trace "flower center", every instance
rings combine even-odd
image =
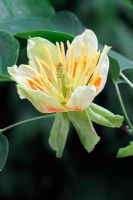
[[[64,67],[62,63],[59,63],[57,67],[57,74],[58,84],[60,89],[62,93],[64,98],[68,98],[70,91],[71,87],[70,86],[70,77],[69,77],[65,67]]]

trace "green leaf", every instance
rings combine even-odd
[[[100,139],[100,138],[97,134],[88,115],[87,111],[84,111],[80,112],[68,112],[68,116],[70,120],[75,128],[77,132],[81,142],[84,147],[87,151],[87,152],[91,152]]]
[[[50,145],[52,149],[56,151],[56,155],[57,157],[61,157],[64,149],[65,145],[69,130],[69,120],[66,113],[56,113],[56,115],[54,123],[50,133],[49,142]]]
[[[0,81],[12,81],[9,77],[1,75],[0,76]],[[1,68],[1,67],[0,66],[0,68]]]
[[[124,147],[125,148],[120,148],[117,154],[118,159],[119,158],[122,157],[133,156],[133,141],[131,141],[128,146]]]
[[[54,14],[55,13],[53,8],[49,0],[38,0],[40,1],[34,0],[1,0],[0,3],[0,10],[1,8],[0,16],[0,20],[2,21],[6,19],[22,17],[27,16],[33,16],[48,17]]]
[[[96,123],[100,125],[113,128],[118,127],[120,127],[121,126],[123,121],[123,117],[119,115],[116,115],[104,108],[100,106],[93,103],[88,107],[88,109],[87,110],[91,120]]]
[[[7,159],[9,147],[8,141],[6,137],[0,133],[0,170],[1,172],[3,168]]]
[[[73,13],[64,11],[65,12],[60,12],[53,16],[46,19],[45,19],[41,17],[29,17],[17,18],[7,20],[0,23],[0,30],[2,30],[8,32],[13,35],[16,35],[23,38],[29,38],[29,36],[38,36],[42,36],[43,33],[44,38],[46,33],[46,37],[49,33],[50,32],[55,32],[55,37],[57,37],[58,32],[63,34],[63,33],[71,35],[71,37],[77,35],[82,32],[83,32],[84,28],[80,21],[78,19]],[[54,34],[51,36],[54,37]],[[45,31],[49,31],[48,33]],[[39,32],[34,32],[37,31]],[[37,35],[34,34],[36,33]],[[33,34],[32,32],[33,30]]]
[[[19,48],[19,44],[17,40],[13,37],[7,33],[3,32],[0,31],[0,48],[1,46],[0,51],[0,81],[4,81],[8,80],[7,81],[11,80],[8,74],[7,69],[8,66],[11,66],[15,64],[18,56]]]
[[[54,43],[58,41],[59,42],[66,42],[67,40],[72,41],[74,38],[75,37],[71,35],[63,32],[52,31],[42,30],[37,30],[35,31],[20,33],[19,32],[16,36],[20,38],[27,39],[30,37],[32,38],[33,37],[41,37],[49,40]]]
[[[113,81],[116,82],[119,80],[120,71],[120,67],[117,61],[118,60],[116,60],[111,57],[109,57],[110,59],[110,70],[111,76]]]
[[[4,21],[0,23],[0,29],[18,37],[28,39],[26,38],[38,36],[43,37],[52,41],[53,42],[59,41],[63,41],[64,42],[68,40],[72,41],[75,35],[76,35],[80,33],[85,29],[78,19],[73,13],[67,12],[60,12],[53,17],[52,17],[45,19],[41,17],[11,18],[13,19],[4,20]],[[14,38],[10,36],[10,38],[12,40],[11,44],[9,44],[7,49],[3,48],[1,49],[2,55],[0,54],[1,58],[5,60],[6,61],[3,66],[3,62],[1,69],[2,73],[0,73],[0,79],[1,81],[5,81],[9,80],[8,77],[9,77],[6,70],[8,65],[9,66],[15,64],[18,52],[17,50],[18,48],[18,43]],[[4,40],[5,41],[4,37],[8,37],[7,33],[2,35],[2,40],[1,38],[2,46],[5,46]],[[4,53],[7,52],[8,56]],[[16,44],[17,42],[16,47],[15,46],[15,42]],[[5,57],[6,55],[6,59],[4,59]],[[43,29],[41,30],[38,29]],[[7,57],[12,57],[10,58]]]
[[[113,81],[116,82],[119,80],[120,72],[125,71],[123,70],[133,69],[133,61],[132,61],[128,59],[122,55],[112,50],[111,50],[109,54],[110,60],[110,71],[112,78]]]
[[[121,72],[122,71],[128,69],[133,68],[133,61],[130,60],[125,57],[117,52],[113,50],[111,50],[109,54],[110,56],[111,57],[116,60],[117,60],[118,63],[120,67]]]
[[[123,1],[129,8],[133,8],[133,2],[130,0],[123,0]]]

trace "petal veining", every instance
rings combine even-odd
[[[81,86],[77,88],[72,94],[70,99],[67,104],[68,109],[77,110],[83,110],[87,108],[94,98],[96,94],[96,90],[95,86],[90,86],[92,87],[86,86]]]
[[[88,52],[91,56],[94,50],[97,51],[98,47],[98,43],[97,38],[95,34],[92,30],[86,29],[83,33],[75,37],[71,44],[71,49],[73,52],[74,48],[76,42],[77,49],[76,47],[76,57],[77,57],[81,54],[82,50],[83,47],[87,47],[89,48],[89,52]]]
[[[101,81],[99,85],[99,87],[97,91],[97,94],[99,94],[103,89],[107,80],[108,73],[109,69],[109,59],[107,55],[107,54],[111,47],[105,45],[100,57],[98,64],[99,70],[100,68],[99,73],[99,75],[101,79]]]
[[[25,98],[29,100],[39,112],[44,113],[48,113],[55,112],[55,110],[57,110],[61,112],[65,111],[64,110],[64,108],[61,104],[56,97],[47,95],[46,93],[38,90],[33,90],[29,88],[25,87],[23,87],[25,86],[20,84],[17,86],[18,92],[21,98]]]

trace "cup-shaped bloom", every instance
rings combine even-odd
[[[45,113],[56,112],[77,111],[81,111],[86,109],[91,103],[96,96],[101,92],[105,85],[107,78],[109,66],[109,60],[107,54],[110,48],[105,45],[102,52],[98,49],[98,42],[96,36],[93,31],[86,29],[82,34],[75,37],[71,44],[68,40],[65,45],[63,42],[54,44],[47,40],[43,38],[39,37],[29,38],[27,48],[27,53],[29,60],[29,65],[24,65],[9,67],[8,71],[12,78],[17,83],[17,87],[20,98],[27,98],[40,112]]]

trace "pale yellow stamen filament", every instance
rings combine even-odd
[[[60,46],[58,42],[56,42],[56,45],[59,58],[60,63],[64,64],[63,63],[63,59],[62,58]]]
[[[41,65],[41,60],[39,58],[35,58],[40,70],[40,73],[43,78],[43,80],[47,81],[45,80],[49,81],[48,78],[48,77],[44,69],[43,68],[42,63]]]
[[[42,82],[41,83],[45,88],[45,84],[43,80],[43,76],[40,75],[37,70],[32,67],[29,65],[27,65],[27,69],[28,68],[34,72],[35,73],[35,77],[40,81],[38,82]]]
[[[80,82],[84,85],[85,85],[85,78],[88,73],[88,72],[90,68],[90,63],[91,59],[89,58],[90,54],[89,56],[90,50],[88,47],[86,50],[85,60],[84,63],[85,61],[85,66],[82,74],[80,78]]]
[[[36,86],[39,88],[41,88],[42,91],[44,91],[44,87],[40,84],[40,81],[39,83],[35,80],[32,78],[30,78],[26,76],[25,77],[24,76],[25,80],[30,81]]]
[[[55,93],[57,97],[57,95],[60,96],[58,92],[59,91],[55,89],[53,85],[52,85],[48,79],[47,75],[46,74],[44,70],[43,73],[44,71],[43,76],[43,78],[42,79],[38,77],[41,75],[33,68],[30,66],[28,66],[29,68],[35,72],[36,72],[36,76],[35,76],[39,81],[41,84],[41,85],[35,81],[35,80],[31,78],[25,77],[27,80],[32,81],[32,83],[36,84],[36,86],[37,86],[46,92],[46,90],[49,95],[50,95],[54,94],[55,97]],[[54,89],[54,93],[53,91]],[[38,61],[39,63],[39,60]]]
[[[50,70],[50,71],[52,74],[55,80],[56,83],[57,81],[57,79],[55,75],[54,71],[52,71],[48,64],[46,62],[39,58],[35,57],[36,61],[38,64],[40,70],[40,74],[42,74],[45,78],[46,79],[48,75],[46,74],[45,67],[49,70]]]
[[[97,70],[99,68],[95,66],[97,66],[97,64],[100,54],[100,50],[92,59],[90,63],[90,67],[88,68],[90,69],[87,74],[85,78],[85,79],[86,85],[89,80]]]
[[[50,71],[52,71],[51,68],[45,61],[38,57],[35,57],[35,59],[37,63],[41,63],[41,65],[39,65],[40,73],[44,73],[42,72],[46,70],[43,69],[46,68]]]
[[[83,74],[83,75],[87,73],[89,67],[90,57],[90,44],[88,43],[86,48],[85,51],[85,63],[86,61],[85,68]]]
[[[68,40],[67,42],[67,47],[68,51],[67,58],[67,64],[69,75],[70,73],[70,72],[72,61],[71,48],[70,42]]]
[[[58,92],[60,91],[58,90],[49,82],[50,89],[51,89],[54,95],[62,101],[64,101],[64,97],[63,97],[62,93]]]
[[[53,60],[50,53],[49,49],[45,46],[43,50],[42,48],[42,51],[44,54],[48,59],[50,63],[49,69],[50,71],[54,70],[55,72],[55,66],[53,62]]]
[[[87,73],[91,76],[94,71],[96,67],[97,63],[98,60],[100,55],[100,51],[96,53],[94,52],[92,57],[90,65],[91,65],[90,68],[89,72]]]
[[[77,89],[75,88],[79,85],[79,81],[82,73],[83,68],[82,70],[83,60],[81,56],[79,57],[78,58],[78,62],[76,68],[77,66],[76,74],[75,75],[75,79],[73,79],[73,90]]]
[[[48,65],[47,63],[47,68],[48,66],[50,71],[51,71],[56,82],[57,82],[57,80],[55,74],[56,70],[55,65],[55,63],[53,63],[53,60],[50,53],[49,49],[46,47],[45,48],[45,52],[43,48],[43,51],[44,55],[46,55],[46,56],[49,60],[51,65],[49,67]],[[46,66],[46,61],[45,64]],[[44,61],[43,60],[43,62],[44,62]]]
[[[66,67],[66,64],[65,51],[63,42],[61,42],[61,51],[63,63],[64,67]]]
[[[62,88],[62,84],[61,79],[58,79],[58,89],[61,94],[63,94]]]
[[[72,59],[71,66],[71,77],[73,77],[74,73],[74,72],[76,69],[74,68],[76,68],[75,64],[76,60],[76,49],[77,45],[76,44],[76,40],[73,45],[73,49],[72,56],[71,61]]]
[[[47,78],[47,76],[43,66],[42,65],[41,60],[39,58],[35,57],[35,59],[38,65],[40,73],[42,76],[42,77]],[[43,64],[45,64],[44,61]],[[46,64],[45,66],[47,66]]]
[[[63,101],[62,93],[59,92],[50,81],[49,82],[48,76],[45,71],[42,65],[42,64],[45,65],[45,64],[48,65],[46,63],[39,58],[36,58],[36,60],[40,69],[40,70],[42,74],[41,74],[43,78],[42,81],[43,79],[45,86],[46,84],[47,90],[48,92],[49,90],[49,94],[53,95],[58,98],[59,98]],[[57,76],[56,79],[57,81]]]
[[[83,73],[83,72],[85,69],[86,64],[85,66],[86,58],[85,60],[86,57],[85,46],[83,42],[81,45],[80,55],[78,57],[77,61],[78,61],[76,66],[76,70],[75,77],[73,81],[73,82],[75,86],[74,85],[74,89],[76,87],[75,83],[76,85],[76,81],[77,83],[78,81],[81,77]]]

